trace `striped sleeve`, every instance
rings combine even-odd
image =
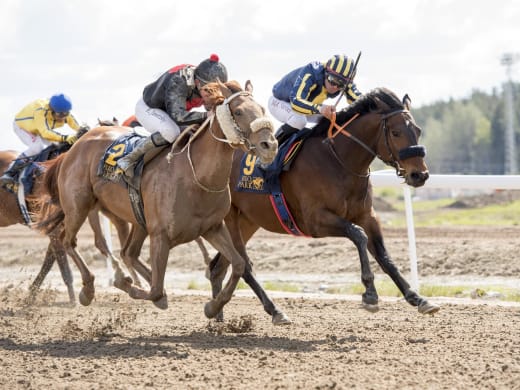
[[[291,108],[295,111],[302,114],[306,115],[310,115],[319,113],[319,104],[316,104],[308,100],[309,95],[310,97],[311,92],[315,90],[317,86],[313,79],[312,75],[310,73],[306,73],[302,76],[298,76],[290,96]]]

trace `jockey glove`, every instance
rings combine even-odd
[[[63,135],[62,138],[62,142],[65,142],[71,145],[78,140],[76,135]]]

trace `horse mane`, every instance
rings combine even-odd
[[[337,113],[336,122],[342,124],[346,122],[356,114],[361,115],[367,114],[373,112],[390,111],[404,109],[404,106],[400,99],[394,93],[388,89],[383,87],[378,87],[361,96],[353,103],[346,108]],[[327,118],[322,117],[315,127],[313,133],[320,136],[325,135],[331,122]]]
[[[205,84],[201,89],[201,95],[204,101],[205,106],[212,109],[214,107],[223,103],[226,97],[222,94],[222,90],[225,89],[229,90],[232,94],[243,90],[240,85],[236,80],[232,80],[225,83],[221,83],[220,81],[212,82]]]

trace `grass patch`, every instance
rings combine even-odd
[[[447,285],[438,285],[422,284],[419,289],[419,293],[425,297],[448,297],[457,298],[494,299],[502,301],[520,302],[520,289],[516,289],[499,286],[489,286],[482,288],[474,286],[462,285],[457,286]],[[402,297],[402,295],[393,282],[389,281],[376,281],[375,283],[379,296]],[[341,287],[335,287],[327,289],[325,293],[360,295],[365,291],[365,287],[360,283]]]
[[[489,205],[478,208],[465,209],[449,208],[447,207],[455,201],[454,199],[440,199],[429,201],[414,201],[412,205],[414,218],[414,226],[419,227],[465,226],[518,226],[520,223],[520,199],[509,203]],[[398,212],[392,217],[388,219],[385,223],[393,227],[406,227],[406,218],[404,210],[404,201],[392,201],[392,205]]]

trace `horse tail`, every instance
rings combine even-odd
[[[35,216],[35,223],[33,223],[32,227],[46,234],[54,233],[57,228],[61,226],[65,216],[61,206],[58,187],[58,177],[63,160],[66,154],[63,154],[54,159],[47,161],[42,164],[45,171],[43,178],[42,185],[44,196],[39,197],[39,203],[38,212]]]

